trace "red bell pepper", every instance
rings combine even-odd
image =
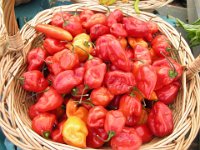
[[[42,113],[44,114],[40,114],[33,119],[32,122],[32,129],[37,133],[47,139],[49,139],[53,129],[54,125],[57,124],[56,117],[54,114],[46,113]]]
[[[63,125],[65,121],[63,121],[58,124],[58,128],[52,132],[51,137],[52,140],[59,143],[65,143],[63,139],[62,133],[63,127]]]
[[[179,90],[180,88],[180,83],[177,81],[173,82],[172,83],[167,85],[156,91],[155,91],[159,101],[160,101],[166,104],[167,105],[172,104],[176,98]]]
[[[125,120],[126,120],[122,112],[118,110],[112,110],[108,112],[107,112],[105,120],[104,127],[105,131],[109,134],[113,134],[113,136],[119,134],[121,132],[125,125]]]
[[[153,134],[152,133],[146,124],[142,124],[144,125],[136,126],[135,129],[137,133],[141,138],[142,139],[142,143],[145,143],[150,142],[153,138]]]
[[[93,104],[97,106],[101,106],[106,107],[112,100],[114,96],[114,95],[110,93],[110,92],[107,88],[103,87],[98,88],[94,89],[91,93],[90,98]]]
[[[100,106],[95,106],[89,110],[89,112],[87,120],[87,125],[92,128],[103,128],[104,126],[105,119],[107,112],[107,111],[104,107]]]
[[[53,16],[50,24],[56,26],[61,27],[62,29],[64,21],[69,19],[70,15],[71,16],[73,15],[67,12],[57,12],[59,13],[55,13]]]
[[[39,98],[35,105],[36,110],[38,110],[40,112],[45,112],[56,109],[57,108],[61,106],[63,102],[64,101],[62,97],[54,88],[50,87],[39,97]]]
[[[97,24],[93,26],[90,28],[90,36],[93,41],[94,41],[99,37],[105,34],[108,34],[110,32],[108,27],[104,25],[100,24]]]
[[[171,134],[173,131],[174,125],[173,121],[172,112],[168,107],[168,106],[161,102],[156,102],[150,112],[148,117],[148,121],[147,122],[150,129],[155,136],[160,137],[164,137]]]
[[[123,14],[121,10],[117,9],[115,10],[112,12],[111,12],[107,18],[107,26],[110,27],[115,23],[121,23],[123,18]]]
[[[45,58],[46,60],[47,55],[46,51],[41,48],[35,48],[33,49],[29,52],[27,56],[28,66],[28,71],[35,70],[40,70],[42,67],[44,63]]]
[[[115,23],[111,25],[113,26],[110,27],[110,33],[115,36],[118,37],[127,37],[127,33],[123,25],[124,24],[119,23]]]
[[[65,49],[65,47],[66,43],[64,42],[62,42],[58,40],[52,38],[46,37],[48,38],[45,38],[43,45],[44,49],[51,55],[55,54],[56,53]]]
[[[113,150],[139,150],[140,146],[142,145],[142,141],[140,137],[137,133],[135,129],[134,128],[130,128],[126,127],[127,128],[123,128],[121,132],[117,135],[111,139],[111,146]]]
[[[106,71],[106,65],[107,64],[103,63],[92,67],[87,70],[86,71],[84,77],[84,84],[88,86],[90,89],[97,88],[101,87],[101,86],[103,82]]]
[[[132,73],[119,71],[111,71],[106,73],[105,78],[104,80],[107,87],[110,92],[115,95],[124,94],[129,92],[136,84],[135,78]]]
[[[135,77],[136,79],[137,86],[140,91],[142,92],[145,97],[145,98],[150,99],[152,92],[153,92],[156,85],[157,80],[157,76],[156,72],[152,66],[150,65],[143,65],[145,66],[141,66],[138,70]]]
[[[108,136],[104,129],[102,128],[94,128],[88,127],[88,135],[86,140],[88,148],[89,147],[94,148],[98,148],[102,147],[105,142],[104,142],[108,137]]]
[[[56,76],[54,82],[53,81],[53,86],[59,93],[64,94],[68,93],[76,86],[82,83],[85,70],[83,67],[79,67],[81,68],[78,68],[74,70],[67,70],[60,73]]]
[[[44,90],[48,87],[48,81],[46,80],[41,72],[37,70],[32,70],[34,71],[30,71],[23,73],[21,77],[19,78],[20,82],[21,83],[23,88],[28,91],[35,92],[40,92]]]

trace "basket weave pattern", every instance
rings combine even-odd
[[[27,108],[34,102],[30,99],[27,99],[27,94],[21,87],[17,79],[26,69],[26,56],[29,50],[39,42],[39,36],[31,26],[34,26],[39,23],[49,23],[54,13],[61,11],[74,12],[86,6],[86,4],[73,4],[65,6],[48,9],[39,13],[29,23],[24,26],[20,32],[21,33],[21,38],[20,36],[16,26],[16,22],[12,21],[12,25],[7,24],[9,21],[14,20],[14,15],[10,18],[5,18],[5,21],[9,36],[17,34],[14,38],[16,38],[7,50],[8,53],[1,59],[0,66],[0,83],[1,81],[0,90],[1,97],[0,106],[0,125],[7,138],[16,145],[24,149],[54,149],[52,150],[80,149],[64,144],[57,143],[43,138],[34,132],[31,128],[31,121],[27,114]],[[197,100],[200,96],[200,79],[196,72],[198,71],[200,58],[196,61],[195,61],[190,49],[186,42],[183,38],[180,38],[180,34],[169,24],[164,21],[160,18],[150,13],[143,12],[139,15],[135,14],[133,9],[124,8],[123,11],[124,15],[134,16],[142,20],[146,20],[147,21],[151,19],[157,23],[161,32],[167,36],[175,48],[180,50],[175,52],[179,55],[173,53],[172,55],[177,57],[177,61],[188,68],[188,71],[184,71],[182,78],[182,87],[175,102],[173,112],[175,127],[172,134],[164,138],[156,138],[149,143],[142,146],[141,149],[146,150],[172,150],[170,149],[179,150],[188,149],[193,140],[196,136],[200,127],[200,101]],[[13,9],[6,6],[13,5],[13,0],[5,0],[3,5],[4,13],[14,13]],[[106,7],[98,5],[92,5],[87,4],[87,8],[101,12],[108,12]],[[15,51],[10,51],[14,42],[15,44]],[[23,40],[24,46],[22,49],[22,44],[20,38]],[[111,6],[111,11],[115,9],[115,6]]]

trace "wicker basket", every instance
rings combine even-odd
[[[154,10],[158,8],[160,8],[172,2],[174,0],[142,0],[140,1],[138,6],[140,10]],[[112,4],[118,7],[132,8],[132,9],[134,8],[133,3],[134,5],[135,0],[117,0],[116,3]],[[99,0],[72,0],[73,2],[78,3],[86,3],[95,4],[99,4]]]
[[[15,19],[13,7],[9,7],[14,5],[14,0],[3,0],[3,8],[5,16],[12,16],[4,18],[9,37],[9,46],[7,49],[7,53],[2,59],[0,63],[0,91],[1,95],[0,108],[0,125],[7,138],[16,145],[26,150],[47,149],[57,150],[80,149],[64,144],[56,143],[43,138],[34,132],[31,128],[31,121],[27,114],[27,109],[33,103],[29,100],[26,100],[27,93],[22,89],[18,80],[14,77],[19,77],[26,68],[26,56],[31,47],[33,47],[37,42],[38,36],[35,31],[35,30],[29,26],[34,26],[38,23],[49,23],[52,16],[55,12],[59,12],[61,8],[59,7],[46,10],[39,13],[28,23],[31,25],[26,25],[22,28],[20,37]],[[177,62],[178,61],[188,69],[184,71],[182,78],[182,88],[175,102],[173,111],[175,126],[173,133],[165,138],[156,138],[149,143],[142,146],[141,149],[146,150],[167,150],[171,149],[176,150],[181,150],[188,149],[190,145],[196,136],[200,127],[200,101],[198,100],[200,96],[200,79],[198,74],[199,68],[200,56],[196,61],[194,58],[189,47],[184,39],[180,40],[180,34],[169,24],[152,14],[143,12],[139,15],[135,14],[134,9],[124,9],[123,11],[125,15],[136,16],[142,20],[147,20],[151,19],[158,23],[161,32],[165,34],[173,44],[176,49],[179,47]],[[75,11],[79,8],[87,6],[84,4],[75,4],[71,5],[63,6],[61,11]],[[88,3],[87,8],[101,12],[105,12],[108,10],[104,6],[96,5],[89,5]],[[111,12],[114,8],[116,7],[111,7]]]

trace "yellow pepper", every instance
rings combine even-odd
[[[117,1],[115,0],[99,0],[99,2],[101,5],[105,5],[108,6],[113,4]]]
[[[128,37],[128,42],[130,46],[134,49],[136,45],[139,45],[143,47],[148,48],[148,43],[142,38],[138,38]]]
[[[85,122],[82,121],[79,117],[73,116],[71,117],[70,117],[65,121],[63,125],[62,134],[64,142],[72,146],[83,148],[86,148],[86,138],[88,134],[88,130],[86,126]]]
[[[76,116],[83,120],[85,122],[87,122],[88,112],[88,111],[85,107],[81,106],[78,106],[76,102],[71,99],[70,99],[67,104],[66,109],[66,111],[67,117]]]
[[[91,42],[90,36],[89,35],[85,33],[81,33],[74,37],[72,45],[73,45],[75,53],[77,53],[78,56],[80,61],[82,62],[83,61],[87,60],[89,55],[92,51],[93,50],[93,46]]]

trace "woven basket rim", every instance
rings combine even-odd
[[[32,41],[36,38],[35,30],[33,28],[29,28],[31,24],[33,26],[39,22],[48,23],[53,14],[61,10],[62,7],[62,11],[74,11],[78,8],[86,6],[86,4],[70,4],[72,5],[60,6],[45,10],[37,14],[32,20],[28,22],[29,25],[25,24],[21,30],[21,35],[24,42],[27,41],[23,50],[23,56],[18,52],[19,53],[10,53],[3,57],[0,63],[0,70],[3,74],[0,76],[0,80],[3,85],[0,90],[2,96],[2,100],[0,104],[0,113],[2,117],[0,119],[0,125],[7,138],[16,145],[24,149],[80,149],[67,145],[65,145],[46,140],[35,133],[30,129],[30,121],[27,120],[27,116],[23,116],[23,111],[25,111],[27,107],[23,104],[20,108],[17,100],[21,99],[25,99],[25,91],[21,89],[17,81],[11,76],[9,72],[16,76],[20,74],[24,71],[24,62],[23,57],[27,55],[28,50],[31,48]],[[174,118],[180,120],[176,122],[174,131],[171,135],[166,137],[162,139],[155,139],[149,144],[143,145],[141,149],[187,149],[197,134],[200,127],[200,121],[199,117],[200,111],[200,102],[196,99],[200,96],[198,91],[200,83],[200,79],[197,75],[188,83],[186,83],[186,74],[184,71],[182,79],[182,93],[177,97],[183,99],[183,102],[177,101],[175,105],[178,106],[184,106],[175,114]],[[145,12],[141,12],[140,19],[145,20],[151,19],[158,23],[159,27],[163,33],[165,33],[176,49],[179,45],[180,34],[168,23],[153,14]],[[184,65],[186,65],[194,60],[194,58],[189,47],[184,39],[182,39],[181,44],[181,48],[184,51],[178,51],[179,57],[179,61]],[[88,8],[104,12],[108,9],[100,5],[91,5],[87,4]],[[136,15],[134,10],[127,8],[128,9],[122,8],[125,14],[132,15]],[[115,6],[110,7],[111,10],[115,9]],[[16,59],[12,58],[15,57]]]

